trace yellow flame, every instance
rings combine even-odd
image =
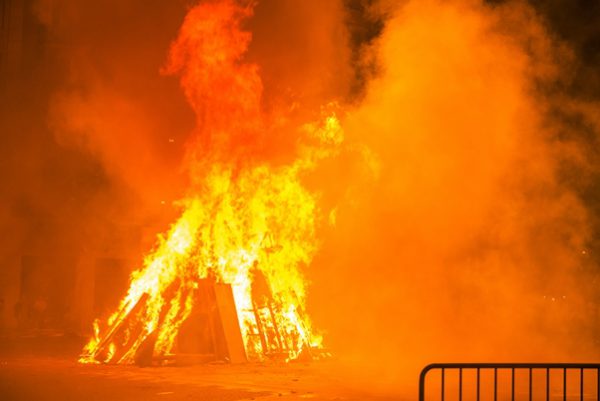
[[[183,202],[183,213],[144,261],[144,266],[132,274],[130,286],[117,311],[108,318],[102,332],[95,321],[95,335],[85,347],[81,362],[109,362],[132,363],[139,348],[154,335],[154,356],[171,353],[180,326],[189,316],[194,306],[194,293],[198,280],[210,276],[221,282],[231,284],[240,325],[248,356],[259,358],[275,349],[286,349],[289,358],[294,358],[306,347],[320,347],[321,336],[314,335],[309,317],[305,314],[305,281],[299,267],[309,264],[316,249],[315,230],[317,210],[314,196],[300,183],[300,174],[313,166],[316,161],[333,153],[343,139],[343,132],[335,114],[330,114],[321,123],[308,125],[303,128],[319,141],[318,146],[307,147],[303,156],[291,165],[276,168],[260,165],[235,172],[231,165],[213,164],[200,190]],[[267,308],[252,298],[253,269],[260,271],[266,280],[272,297]],[[256,339],[261,322],[270,334],[265,337],[265,344]],[[120,326],[124,327],[118,336],[114,333]],[[106,340],[111,340],[106,351]]]

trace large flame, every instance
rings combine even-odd
[[[85,347],[81,362],[105,362],[132,363],[144,343],[151,342],[154,356],[168,355],[173,349],[179,329],[194,307],[194,292],[199,280],[208,277],[232,286],[240,327],[248,356],[260,357],[276,346],[287,350],[289,358],[297,357],[303,349],[321,346],[321,340],[314,332],[309,318],[305,312],[306,282],[299,268],[310,263],[317,246],[315,229],[318,212],[314,196],[301,183],[301,175],[314,167],[319,160],[332,154],[344,139],[341,127],[333,111],[325,112],[321,121],[301,126],[297,131],[310,140],[293,161],[285,165],[274,166],[257,158],[252,160],[246,155],[259,146],[272,118],[266,118],[260,106],[262,87],[257,66],[240,61],[252,37],[240,29],[240,22],[251,14],[251,7],[241,7],[230,1],[202,4],[190,10],[172,49],[166,72],[180,74],[183,89],[198,118],[197,138],[190,146],[187,161],[193,184],[188,197],[181,201],[182,214],[144,260],[143,267],[133,273],[128,291],[115,312],[105,321],[95,321],[95,335]],[[252,279],[258,272],[262,273],[272,296],[272,308],[266,311],[257,306],[252,294]],[[262,313],[271,313],[270,321],[278,332],[278,338],[257,339],[257,317]]]

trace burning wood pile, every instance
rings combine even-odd
[[[252,13],[251,9],[227,1],[216,3],[204,3],[190,10],[172,47],[165,73],[180,75],[182,87],[190,104],[197,114],[197,140],[189,145],[187,163],[191,179],[188,196],[180,202],[181,215],[145,259],[142,267],[131,275],[129,289],[114,313],[106,319],[94,321],[95,335],[85,347],[80,363],[140,363],[164,362],[183,354],[233,361],[274,357],[290,360],[322,350],[322,338],[317,335],[305,310],[306,283],[300,268],[309,264],[317,247],[315,236],[317,213],[314,196],[300,183],[302,174],[314,168],[318,161],[334,154],[342,142],[343,134],[334,111],[325,111],[321,121],[301,125],[298,130],[307,142],[292,162],[276,166],[246,156],[248,149],[238,144],[254,144],[260,136],[277,128],[279,116],[264,112],[260,103],[262,86],[257,66],[240,61],[251,39],[250,34],[241,30],[240,23]]]

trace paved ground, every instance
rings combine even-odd
[[[83,365],[75,362],[86,339],[52,332],[33,332],[28,334],[0,333],[0,401],[26,400],[31,401],[88,401],[149,401],[153,400],[170,401],[188,400],[221,401],[254,400],[261,401],[279,400],[340,401],[396,400],[408,399],[375,388],[390,388],[389,384],[382,386],[377,377],[366,372],[352,370],[351,375],[343,364],[333,359],[315,362],[224,364],[201,364],[190,366],[148,367],[105,365]]]
[[[360,386],[336,374],[336,362],[322,362],[282,364],[204,365],[181,367],[158,367],[142,368],[131,366],[81,365],[71,360],[56,358],[11,358],[0,359],[0,401],[33,400],[112,400],[160,400],[164,401],[187,400],[213,400],[217,401],[252,400],[262,401],[277,400],[337,400],[341,401],[368,400],[389,400],[400,398],[387,394],[378,393],[366,386]]]

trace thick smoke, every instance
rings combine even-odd
[[[159,73],[171,40],[185,12],[184,2],[148,5],[143,2],[84,3],[77,1],[40,1],[11,2],[10,7],[21,7],[23,21],[18,20],[20,13],[13,13],[11,38],[21,35],[20,50],[2,81],[1,106],[3,197],[0,223],[12,240],[3,242],[0,252],[4,275],[2,282],[2,326],[29,328],[64,328],[89,331],[92,316],[90,298],[94,296],[94,266],[99,259],[139,260],[153,242],[157,230],[162,230],[171,219],[170,203],[179,197],[184,180],[179,167],[185,137],[193,125],[192,114],[186,107],[175,79],[162,78]],[[124,285],[125,277],[114,278],[114,288]]]
[[[49,125],[58,143],[66,147],[81,149],[100,162],[110,179],[129,188],[143,206],[154,207],[162,201],[175,199],[181,186],[178,168],[185,139],[192,125],[191,115],[182,98],[175,80],[166,79],[159,74],[172,36],[185,11],[184,2],[151,5],[138,1],[85,4],[76,1],[54,2],[39,2],[37,9],[41,20],[46,22],[51,36],[58,42],[67,44],[55,50],[65,70],[60,87],[53,96],[48,113]],[[61,17],[52,19],[53,12]]]
[[[336,210],[336,227],[327,233],[321,257],[313,268],[314,284],[310,295],[319,324],[330,329],[328,338],[364,377],[366,371],[395,382],[415,383],[419,368],[432,361],[547,360],[592,360],[597,354],[593,330],[598,313],[595,294],[596,263],[588,252],[593,228],[587,206],[580,197],[579,186],[589,175],[590,160],[581,146],[577,125],[565,121],[564,115],[575,115],[590,135],[598,134],[591,117],[598,114],[598,105],[576,103],[564,89],[575,58],[572,50],[554,36],[534,9],[521,2],[490,5],[475,1],[407,1],[398,6],[381,2],[374,7],[387,16],[381,36],[362,52],[378,66],[379,75],[366,84],[366,95],[359,104],[348,109],[344,125],[349,140],[367,146],[374,156],[378,174],[374,180],[357,180],[359,168],[337,168],[335,182],[347,190]]]

